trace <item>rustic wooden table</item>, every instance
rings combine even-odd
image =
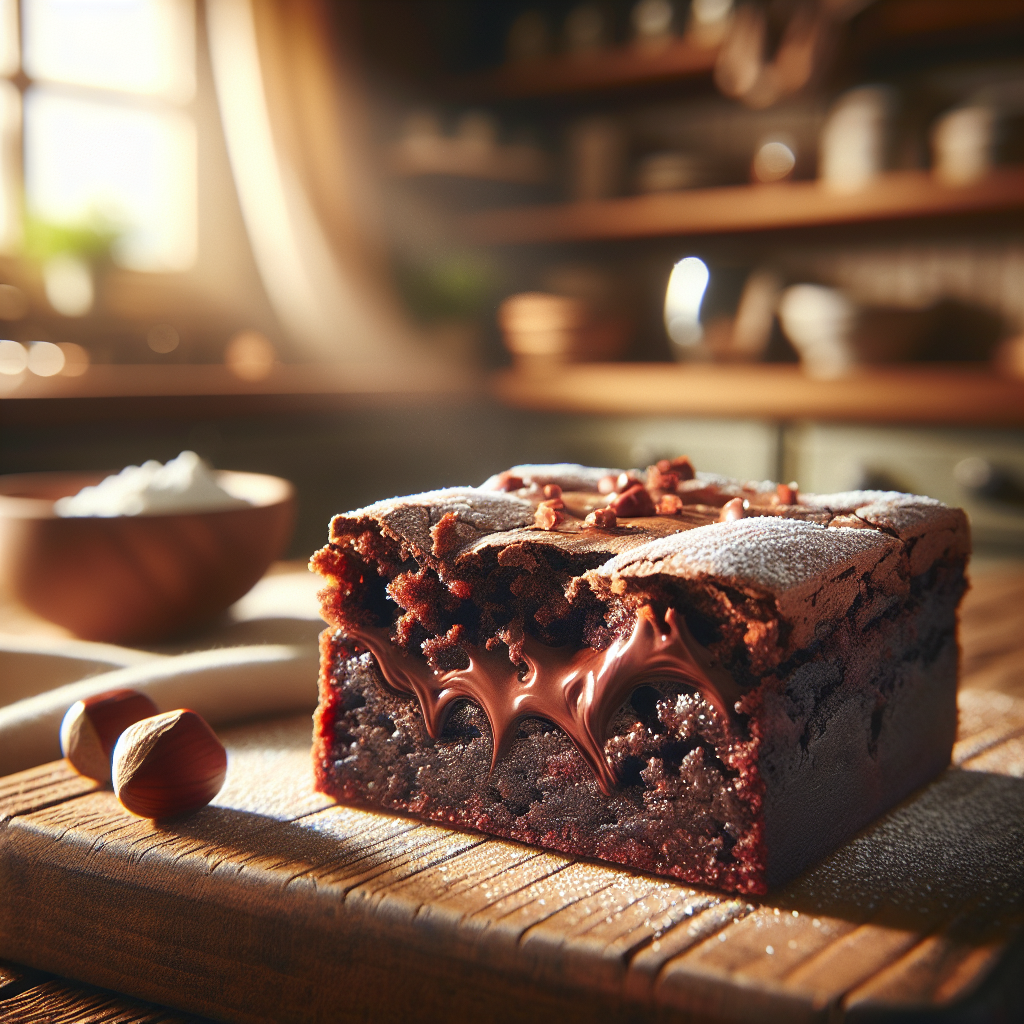
[[[754,1021],[1019,1020],[1024,943],[1024,573],[1006,565],[979,569],[963,610],[963,674],[959,736],[951,769],[784,890],[767,899],[749,901],[466,833],[334,806],[309,788],[308,717],[251,724],[222,732],[232,758],[228,781],[215,805],[179,821],[158,825],[128,816],[110,793],[56,762],[0,780],[0,958],[0,1021],[109,1022],[371,1020]]]

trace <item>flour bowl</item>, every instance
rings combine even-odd
[[[244,499],[248,506],[212,511],[130,516],[61,518],[54,512],[54,501],[97,483],[108,474],[57,472],[0,476],[0,587],[28,609],[85,639],[121,643],[152,643],[179,634],[212,619],[249,590],[288,545],[295,522],[294,488],[287,480],[262,474],[222,471],[215,473],[218,484],[233,497]]]

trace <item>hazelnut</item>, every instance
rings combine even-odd
[[[679,479],[675,473],[668,470],[661,470],[660,464],[648,467],[646,485],[650,490],[670,492],[674,493],[678,485]]]
[[[521,489],[525,486],[523,479],[507,471],[500,474],[495,484],[495,489],[500,491],[509,492]]]
[[[155,715],[159,709],[148,696],[130,689],[115,689],[77,701],[66,712],[60,728],[61,752],[81,775],[103,782],[111,782],[111,756],[118,738],[125,729],[142,719]]]
[[[113,753],[112,774],[115,793],[126,809],[142,817],[161,818],[184,813],[207,804],[219,792],[226,774],[227,759],[225,750],[205,720],[193,710],[180,709],[144,719],[127,728],[118,740]]]
[[[544,485],[543,492],[545,499],[557,499],[562,497],[562,489],[560,485],[552,483]]]

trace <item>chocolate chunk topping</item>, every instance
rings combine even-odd
[[[615,496],[609,503],[609,507],[619,518],[633,518],[656,515],[654,504],[648,491],[639,483],[631,483],[628,488]]]

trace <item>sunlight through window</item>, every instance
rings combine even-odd
[[[25,71],[34,79],[162,97],[180,103],[191,99],[195,89],[193,5],[176,0],[23,0]]]
[[[17,88],[8,81],[0,79],[0,248],[10,249],[16,244],[20,236],[20,220],[21,192],[20,188],[21,142],[21,100]]]
[[[195,140],[192,122],[180,112],[151,110],[63,94],[40,88],[30,90],[25,99],[25,172],[27,201],[32,214],[54,223],[91,223],[119,232],[113,255],[118,262],[133,269],[170,270],[187,268],[195,258]]]
[[[57,230],[91,228],[114,237],[111,256],[125,268],[147,271],[182,271],[195,262],[197,239],[197,161],[195,129],[188,106],[195,93],[195,14],[193,0],[21,0],[22,75],[18,75],[18,4],[10,0],[0,8],[0,62],[9,78],[6,94],[0,90],[0,131],[5,141],[23,134],[24,206],[29,217]],[[19,176],[6,161],[0,205],[0,235],[9,249],[17,237]],[[17,86],[23,91],[21,113]]]
[[[16,74],[19,68],[20,56],[18,10],[17,0],[0,0],[0,75],[7,76]]]

